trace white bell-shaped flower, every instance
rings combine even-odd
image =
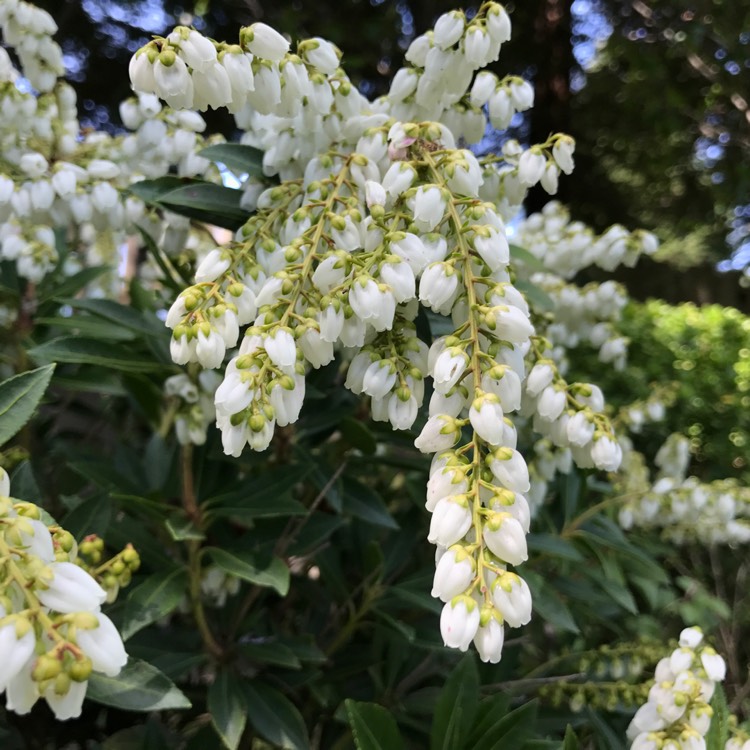
[[[35,590],[35,594],[43,606],[60,613],[72,613],[84,611],[98,611],[101,605],[106,599],[106,593],[88,573],[78,566],[69,562],[54,562],[49,565],[52,575],[51,579],[45,588],[40,587]]]

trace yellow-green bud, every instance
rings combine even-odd
[[[77,682],[83,682],[89,679],[93,669],[92,660],[86,656],[82,656],[80,659],[72,663],[68,668],[67,673],[71,680]]]
[[[44,654],[39,656],[32,669],[32,678],[35,682],[39,682],[54,679],[61,674],[62,666],[60,659],[48,654]]]

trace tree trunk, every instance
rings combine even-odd
[[[531,114],[530,143],[544,143],[553,132],[568,132],[570,124],[570,75],[575,62],[573,54],[571,19],[572,0],[539,0],[538,9],[534,22],[533,46],[535,52],[529,57],[536,62],[535,85],[535,103]],[[526,201],[526,207],[529,214],[538,211],[551,198],[539,185],[530,191]],[[560,180],[559,198],[565,202],[565,178]]]

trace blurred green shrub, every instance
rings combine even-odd
[[[636,446],[652,459],[667,433],[680,432],[690,437],[693,451],[692,473],[708,480],[724,477],[750,478],[747,448],[750,437],[750,318],[736,309],[717,305],[699,307],[690,303],[674,306],[655,299],[644,303],[631,302],[626,308],[620,327],[621,334],[630,339],[628,365],[622,372],[599,369],[600,382],[610,404],[617,409],[637,399],[647,399],[654,383],[675,382],[675,401],[667,410],[665,422],[647,426],[636,440]],[[571,354],[571,366],[575,374],[594,371],[596,353],[579,351]]]

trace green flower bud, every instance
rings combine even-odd
[[[86,656],[81,656],[81,658],[71,664],[68,668],[67,673],[71,680],[77,682],[83,682],[89,679],[91,675],[93,667],[91,659]]]
[[[41,682],[57,678],[61,674],[62,666],[60,659],[49,654],[44,654],[39,656],[32,669],[32,679],[36,682]]]

